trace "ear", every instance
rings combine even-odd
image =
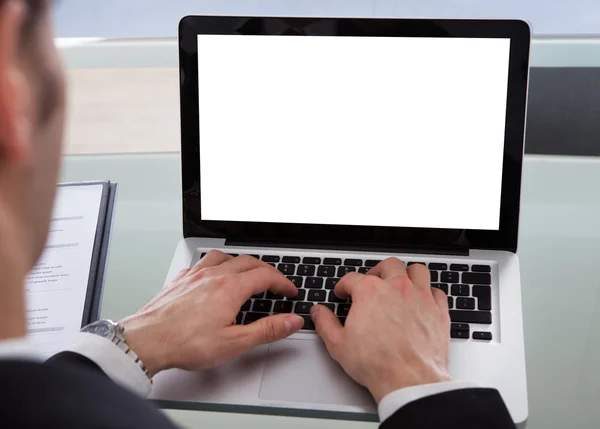
[[[19,49],[23,45],[20,41],[22,24],[24,19],[24,7],[21,1],[9,0],[1,2],[0,7],[0,159],[4,162],[23,164],[30,161],[32,151],[31,144],[31,121],[28,116],[27,107],[30,97],[30,88],[19,63]]]

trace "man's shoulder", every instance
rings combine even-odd
[[[64,356],[46,363],[14,360],[0,360],[0,397],[3,401],[2,407],[3,412],[14,427],[33,428],[66,428],[84,427],[91,428],[100,427],[104,428],[123,427],[156,429],[173,428],[172,424],[146,400],[142,399],[118,386],[101,372],[86,368],[79,365],[66,365],[64,361],[72,361],[76,356]]]

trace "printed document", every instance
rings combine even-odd
[[[81,326],[89,279],[93,251],[101,204],[103,186],[99,184],[72,186],[59,186],[46,247],[41,257],[27,277],[25,287],[29,338],[42,358],[46,358],[56,353]]]

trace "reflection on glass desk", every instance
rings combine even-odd
[[[600,277],[597,270],[600,265],[600,158],[579,158],[526,156],[523,177],[519,253],[521,260],[524,322],[529,396],[529,419],[526,427],[536,429],[565,428],[600,428],[600,343]],[[180,154],[136,155],[69,156],[64,158],[61,181],[109,179],[119,183],[119,188],[102,310],[102,317],[120,318],[134,311],[153,296],[161,288],[175,247],[181,236]],[[242,426],[246,429],[295,428],[376,428],[372,423],[189,411],[167,411],[168,415],[185,427],[198,428]]]

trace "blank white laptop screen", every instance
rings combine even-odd
[[[246,36],[236,35],[198,35],[201,212],[202,220],[499,230],[499,225],[510,44],[510,39]]]

